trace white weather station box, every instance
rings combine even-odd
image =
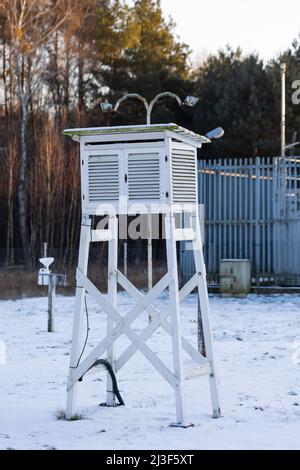
[[[101,215],[107,212],[107,206],[113,207],[117,214],[124,213],[129,214],[156,212],[163,213],[168,212],[170,206],[197,204],[198,199],[197,190],[197,149],[204,143],[210,143],[208,138],[194,133],[175,124],[164,124],[162,125],[151,125],[77,129],[66,129],[64,134],[72,137],[75,141],[80,142],[82,195],[82,213],[92,215]]]
[[[197,149],[223,133],[223,129],[216,129],[205,137],[173,124],[74,129],[66,129],[63,133],[80,143],[82,218],[78,264],[76,275],[76,292],[69,374],[67,384],[66,419],[76,416],[78,386],[86,374],[101,363],[108,371],[105,406],[125,405],[117,387],[117,374],[138,350],[175,391],[176,415],[175,426],[187,427],[191,424],[186,419],[184,381],[192,377],[207,376],[210,386],[213,418],[221,417],[218,394],[218,381],[214,363],[209,302],[198,209]],[[145,293],[139,290],[118,267],[119,214],[163,214],[167,270],[160,280]],[[181,329],[181,304],[196,287],[198,292],[206,351],[206,357],[183,337]],[[88,317],[86,298],[87,293],[107,316],[106,337],[85,354],[84,328],[84,315]],[[90,244],[108,242],[107,259],[107,298],[88,277],[88,267]],[[191,242],[195,265],[195,275],[180,289],[177,262],[177,242],[184,241]],[[159,329],[163,328],[172,341],[173,366],[161,359],[146,341]],[[129,313],[121,311],[118,305],[118,284],[134,299],[134,305]],[[144,323],[144,329],[138,334],[132,326],[136,319],[145,314],[153,320]],[[167,303],[161,311],[155,306],[156,298],[168,289]],[[97,229],[96,215],[108,215],[107,229]],[[130,343],[122,353],[118,350],[118,338],[124,334]],[[187,363],[183,361],[183,355],[189,359]],[[149,229],[149,240],[153,235]],[[189,223],[185,224],[185,214]]]

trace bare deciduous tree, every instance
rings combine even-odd
[[[9,40],[9,45],[11,49],[17,90],[17,97],[19,106],[20,126],[20,164],[18,188],[19,224],[23,258],[24,263],[28,264],[30,260],[27,212],[27,165],[28,161],[27,140],[30,109],[30,103],[36,92],[43,84],[42,77],[49,73],[47,69],[47,61],[45,49],[46,44],[67,18],[71,10],[71,2],[67,0],[1,0],[0,9],[4,18]]]

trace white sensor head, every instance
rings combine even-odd
[[[50,265],[54,262],[54,258],[50,257],[46,257],[48,258],[43,258],[39,259],[40,263],[47,269],[48,272],[49,270]]]
[[[112,112],[113,110],[113,105],[110,103],[106,101],[105,102],[101,102],[100,105],[102,112],[105,113]]]
[[[224,130],[220,127],[217,128],[207,133],[206,136],[208,139],[213,140],[222,138],[224,134]]]
[[[194,107],[199,102],[199,98],[194,96],[188,96],[185,98],[185,102],[184,100],[183,105],[190,107]]]

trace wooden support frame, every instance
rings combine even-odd
[[[201,232],[199,218],[197,213],[193,214],[196,238],[193,242],[193,249],[196,272],[198,273],[198,293],[200,305],[205,347],[206,351],[206,357],[210,364],[211,371],[209,375],[209,380],[213,413],[213,418],[219,418],[221,415],[221,411],[219,399],[218,383],[218,379],[215,367],[212,336],[212,332],[210,318],[210,309],[206,277],[206,269],[204,261],[202,240],[201,237]]]
[[[118,217],[116,215],[109,217],[108,228],[107,232],[109,236],[108,241],[108,298],[112,305],[116,310],[117,304],[117,277],[118,255]],[[107,406],[115,406],[115,395],[113,392],[113,386],[111,377],[109,373],[107,373],[107,395],[106,402]],[[112,367],[113,371],[115,371],[115,343],[113,343],[108,347],[107,354],[107,358]],[[107,322],[107,336],[110,337],[115,325],[114,319],[108,315]]]
[[[116,215],[109,217],[108,230],[92,230],[90,217],[84,217],[82,222],[78,268],[76,276],[77,282],[70,368],[67,386],[67,401],[66,418],[71,419],[76,412],[76,399],[78,382],[83,376],[105,352],[116,374],[131,358],[137,351],[141,352],[157,371],[175,391],[176,407],[176,426],[187,427],[185,407],[185,378],[202,375],[208,375],[209,379],[214,418],[221,416],[218,394],[218,386],[213,354],[209,306],[199,221],[195,211],[193,229],[175,229],[175,215],[170,211],[165,217],[165,227],[168,271],[159,282],[144,295],[117,269],[118,259],[118,220]],[[92,296],[107,315],[107,336],[84,358],[80,359],[80,348],[82,332],[82,320],[86,293]],[[180,304],[197,286],[201,307],[207,358],[200,354],[183,336],[181,331]],[[98,241],[108,241],[108,297],[104,296],[87,277],[89,243]],[[176,240],[192,240],[196,269],[196,273],[181,290],[179,290],[176,245]],[[164,363],[145,342],[160,326],[171,336],[173,353],[173,370],[169,369]],[[124,317],[117,310],[117,284],[121,285],[136,302],[130,312]],[[153,319],[139,335],[130,326],[144,310]],[[169,289],[169,307],[161,312],[153,305],[154,301],[165,289]],[[117,357],[115,346],[116,341],[123,333],[132,343]],[[107,376],[106,406],[116,406],[110,375]],[[182,355],[183,350],[189,355],[195,365],[184,368]]]
[[[71,377],[74,370],[76,370],[79,364],[81,339],[82,333],[82,324],[83,312],[85,297],[85,291],[83,286],[81,286],[77,277],[74,318],[73,322],[72,343],[70,362],[69,377]],[[78,264],[78,268],[85,274],[87,273],[89,250],[89,246],[91,234],[91,220],[89,216],[83,215],[82,220],[80,239],[80,243]],[[72,387],[68,389],[66,411],[66,419],[71,419],[76,413],[77,387],[79,383],[74,383]]]

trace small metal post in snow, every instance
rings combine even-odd
[[[56,276],[51,273],[49,274],[48,291],[48,314],[47,331],[50,332],[54,332],[54,317],[53,313],[54,309],[54,301],[56,292],[55,277]],[[43,242],[43,257],[47,259],[47,242]]]
[[[47,244],[45,241],[43,244],[43,258],[39,258],[44,267],[39,270],[38,275],[38,285],[43,286],[48,286],[48,306],[47,327],[47,331],[51,333],[55,331],[54,326],[55,299],[56,293],[56,286],[66,287],[67,285],[66,279],[67,279],[66,275],[62,274],[52,273],[49,268],[52,263],[54,262],[54,258],[47,258]]]
[[[48,332],[54,332],[54,311],[55,305],[56,285],[56,275],[52,273],[49,275],[48,296]]]
[[[56,290],[55,285],[55,280],[53,277],[52,272],[50,275],[49,273],[48,292],[48,312],[47,331],[50,332],[54,332],[54,319],[53,315],[54,303],[55,294]],[[47,250],[48,252],[47,242],[43,242],[43,257],[47,259]]]

